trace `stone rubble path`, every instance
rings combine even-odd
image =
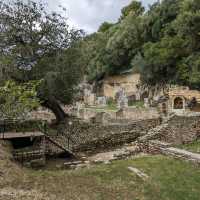
[[[136,158],[141,157],[145,155],[146,156],[147,154],[140,152],[138,152],[138,147],[134,144],[128,144],[130,145],[125,145],[125,146],[115,150],[107,152],[99,153],[97,153],[88,157],[82,154],[82,155],[79,156],[82,158],[80,161],[72,161],[64,163],[64,166],[62,166],[66,169],[77,169],[86,167],[90,168],[91,164],[101,164],[99,163],[110,164],[112,161],[117,160],[121,160],[129,158]]]
[[[97,154],[89,157],[88,160],[88,161],[96,163],[100,163],[103,162],[105,163],[109,161],[121,159],[119,158],[125,158],[132,155],[136,155],[136,146],[125,146],[125,147],[108,152],[100,153]]]

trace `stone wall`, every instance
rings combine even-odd
[[[110,111],[106,110],[108,111],[100,111],[93,109],[87,108],[84,108],[80,109],[81,110],[75,112],[74,116],[75,116],[87,122],[92,122],[103,123],[104,125],[104,122],[109,122],[110,119],[116,119],[116,112]]]
[[[185,149],[181,149],[173,147],[172,144],[163,142],[156,140],[150,140],[150,141],[142,143],[135,143],[137,152],[140,152],[154,154],[163,154],[169,156],[171,156],[178,159],[182,159],[191,162],[196,165],[197,163],[197,166],[200,166],[200,156],[199,154],[184,150]]]
[[[49,122],[53,122],[51,121],[56,119],[55,116],[51,111],[45,110],[41,111],[43,110],[37,110],[39,111],[35,111],[31,112],[30,116],[30,120],[44,120]]]
[[[123,145],[121,144],[129,143],[134,141],[139,137],[143,135],[147,134],[148,130],[160,124],[160,120],[158,119],[152,119],[150,120],[143,120],[135,122],[132,122],[132,124],[116,125],[109,125],[93,124],[85,123],[78,121],[73,121],[71,126],[69,129],[71,139],[75,142],[74,145],[74,149],[78,151],[84,151],[89,150],[93,151],[97,149],[112,148],[118,145]]]
[[[89,122],[90,120],[96,116],[97,112],[97,111],[93,109],[89,109],[83,108],[79,110],[77,114],[77,117],[84,120]]]
[[[189,117],[185,116],[173,116],[167,123],[168,125],[162,129],[161,128],[158,140],[159,139],[163,141],[171,143],[178,144],[188,143],[193,141],[200,137],[200,117],[198,116]]]
[[[124,119],[139,120],[152,119],[161,117],[160,116],[158,110],[155,108],[139,108],[133,107],[135,108],[125,108],[120,110],[116,113],[117,119]]]
[[[133,121],[152,119],[156,119],[160,118],[159,112],[158,112],[156,108],[138,108],[128,107],[130,108],[125,108],[121,109],[118,111],[111,111],[105,110],[100,111],[93,109],[85,108],[81,109],[77,112],[76,112],[75,116],[87,122],[95,122],[105,124],[129,124],[135,122]]]

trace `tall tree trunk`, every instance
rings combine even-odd
[[[49,99],[43,102],[42,101],[42,106],[43,106],[49,109],[53,112],[56,117],[57,122],[58,124],[66,118],[69,117],[64,111],[56,99],[52,98],[49,98]]]

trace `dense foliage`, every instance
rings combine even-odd
[[[80,80],[81,76],[81,70],[78,58],[80,53],[77,41],[81,40],[82,36],[82,31],[71,29],[69,27],[66,19],[59,14],[46,12],[45,6],[41,3],[37,3],[30,1],[17,0],[15,1],[0,1],[0,68],[1,66],[0,72],[2,73],[0,82],[12,79],[19,84],[31,81],[42,80],[40,85],[37,89],[37,96],[42,104],[53,111],[58,121],[62,120],[67,116],[62,109],[60,105],[63,104],[71,103],[76,90],[76,87]]]
[[[146,12],[139,1],[134,1],[128,6],[122,9],[122,14],[119,20],[116,24],[103,23],[98,32],[91,35],[86,38],[83,43],[82,61],[88,74],[88,79],[93,79],[105,74],[116,74],[122,71],[132,68],[142,73],[142,82],[150,85],[172,83],[187,85],[193,88],[200,89],[200,14],[200,0],[162,0],[164,1],[154,3]]]
[[[40,101],[39,100],[36,96],[36,89],[37,87],[40,83],[36,81],[28,82],[20,85],[15,83],[14,81],[7,81],[4,86],[0,87],[0,118],[3,119],[7,118],[16,119],[27,119],[28,116],[31,110],[35,109],[40,105]]]

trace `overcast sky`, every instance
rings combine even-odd
[[[119,17],[120,17],[120,13],[122,8],[127,5],[132,1],[130,0],[42,0],[47,3],[48,3],[50,11],[51,10],[58,10],[58,5],[61,5],[67,9],[66,14],[68,16],[71,25],[77,28],[82,29],[89,33],[96,31],[101,24],[105,21],[112,22],[116,22]],[[156,1],[157,0],[142,0],[143,3],[146,7]]]

